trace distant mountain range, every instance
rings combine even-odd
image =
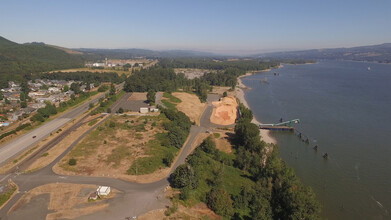
[[[79,48],[77,49],[71,49],[74,51],[82,52],[85,58],[91,60],[96,60],[100,59],[101,60],[105,58],[118,59],[128,59],[140,57],[153,58],[179,57],[215,57],[219,55],[213,53],[196,51],[188,50],[166,50],[162,51],[142,49],[115,49],[83,48]]]
[[[254,57],[264,57],[282,59],[303,59],[305,60],[310,59],[314,59],[318,60],[321,59],[344,60],[364,61],[371,62],[387,63],[391,63],[391,43],[385,43],[385,44],[366,46],[347,48],[320,49],[305,50],[301,51],[279,52],[269,53],[254,55]]]

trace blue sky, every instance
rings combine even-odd
[[[199,0],[195,1],[181,0],[132,1],[48,0],[25,1],[13,0],[2,0],[0,4],[0,35],[18,43],[37,41],[72,48],[136,48],[159,49],[191,49],[227,53],[236,52],[245,53],[332,47],[347,47],[391,42],[391,0],[353,1],[347,0],[302,1],[298,0],[233,1],[225,0],[207,1]]]

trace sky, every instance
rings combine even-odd
[[[321,48],[347,47],[378,44],[391,42],[391,0],[322,0],[260,0],[256,1],[248,0],[237,1],[223,0],[163,0],[151,1],[147,0],[129,1],[114,0],[110,1],[72,0],[0,0],[0,36],[18,43],[33,42],[41,42],[71,48],[138,48],[159,50],[178,49],[185,49],[224,53],[251,53]]]

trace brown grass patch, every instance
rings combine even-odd
[[[232,146],[230,142],[229,141],[229,135],[233,135],[233,133],[227,132],[215,132],[220,134],[221,135],[217,138],[214,138],[214,140],[216,144],[216,148],[221,151],[227,153],[232,153]]]
[[[200,119],[207,105],[206,103],[202,103],[196,95],[183,92],[175,92],[171,94],[183,101],[176,106],[178,110],[183,112],[189,117],[191,121],[194,121],[198,126],[200,123]]]

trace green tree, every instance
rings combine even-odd
[[[155,102],[155,100],[156,92],[152,90],[149,90],[147,94],[147,98],[148,104],[149,102],[152,106]]]
[[[163,159],[163,163],[166,164],[167,167],[170,167],[174,159],[174,155],[173,154],[169,152],[169,153],[166,154]]]
[[[68,85],[64,85],[63,90],[63,92],[65,92],[69,91],[69,86]]]
[[[115,95],[116,90],[114,84],[112,83],[111,82],[109,95],[111,96]]]
[[[70,91],[71,89],[75,94],[79,94],[80,92],[80,87],[79,83],[72,83],[70,87]]]
[[[224,217],[228,218],[233,216],[234,212],[231,196],[223,189],[222,188],[218,189],[212,188],[212,190],[208,193],[207,198],[207,204],[209,208],[210,208],[218,214]]]
[[[22,101],[21,104],[21,108],[26,108],[27,106],[27,105],[26,101]]]
[[[175,169],[174,173],[171,174],[170,178],[170,182],[173,187],[178,188],[190,187],[191,189],[195,189],[198,187],[198,183],[199,179],[196,172],[195,171],[189,164],[182,164]]]
[[[27,80],[24,80],[22,81],[20,87],[21,85],[21,92],[25,93],[23,94],[28,94],[30,90],[28,84]]]
[[[26,96],[24,92],[20,92],[20,101],[22,101],[22,102],[26,101]]]

